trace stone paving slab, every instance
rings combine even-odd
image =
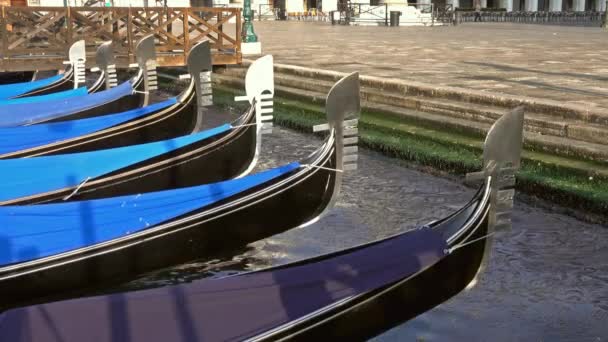
[[[556,100],[564,103],[594,107],[599,110],[608,109],[608,33],[598,28],[500,23],[469,23],[457,26],[437,27],[403,27],[333,26],[329,23],[311,22],[256,22],[255,29],[261,40],[264,54],[274,54],[275,63],[280,63],[346,72],[359,71],[364,75],[397,78],[443,86],[461,87],[475,90]]]

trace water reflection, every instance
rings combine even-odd
[[[500,235],[495,244],[489,267],[477,286],[413,320],[378,337],[377,341],[487,341],[490,336],[492,341],[606,341],[608,333],[608,228],[584,223],[569,217],[518,203],[515,207],[513,230]],[[451,180],[436,177],[400,166],[397,161],[363,150],[359,162],[359,170],[346,177],[341,199],[330,215],[312,226],[292,231],[252,244],[248,248],[221,256],[210,262],[193,263],[152,274],[121,289],[131,289],[186,282],[205,277],[215,277],[247,270],[254,270],[337,250],[395,233],[446,215],[466,203],[475,191]],[[263,153],[258,170],[297,160],[315,149],[322,140],[275,127],[275,134],[264,137]]]

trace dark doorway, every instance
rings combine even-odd
[[[320,1],[314,0],[306,0],[306,9],[309,10],[314,8],[319,9],[321,8],[317,6],[320,5]]]
[[[446,0],[432,0],[432,1],[434,8],[440,9],[444,9],[446,5]]]
[[[473,0],[460,0],[459,5],[460,8],[470,9],[473,8]]]
[[[524,11],[525,9],[525,0],[513,0],[513,11]]]
[[[487,8],[500,8],[500,1],[498,0],[487,0]]]
[[[213,7],[213,0],[190,0],[191,7]]]

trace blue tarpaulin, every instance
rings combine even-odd
[[[135,233],[247,190],[281,176],[299,167],[298,162],[287,165],[238,179],[199,186],[111,198],[53,204],[22,206],[8,206],[0,207],[0,247],[0,266],[36,259],[100,243]]]
[[[80,88],[63,91],[44,95],[32,96],[17,98],[12,99],[0,100],[0,106],[14,104],[19,104],[38,103],[42,102],[75,97],[84,96],[88,94],[87,87],[80,87]]]
[[[103,175],[169,152],[222,133],[231,129],[230,125],[226,124],[221,126],[194,134],[177,138],[150,143],[96,151],[29,158],[20,158],[0,160],[0,201],[19,198],[30,195],[51,191],[68,187],[74,187],[89,179],[94,179]]]
[[[18,96],[49,85],[60,80],[64,75],[60,74],[55,76],[40,80],[28,82],[19,83],[3,85],[0,85],[0,100],[8,99],[13,97]]]
[[[175,97],[170,99],[141,108],[134,109],[126,112],[95,117],[91,118],[67,121],[26,126],[12,127],[0,127],[0,154],[4,154],[36,147],[61,141],[103,130],[132,120],[169,107],[177,103]]]
[[[80,97],[75,97],[37,103],[13,104],[0,106],[0,127],[11,127],[31,124],[65,116],[102,105],[116,100],[133,93],[133,89],[130,82],[125,82],[117,87]]]

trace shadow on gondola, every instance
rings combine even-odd
[[[107,307],[107,321],[110,323],[108,329],[109,335],[109,341],[131,341],[130,322],[128,315],[128,303],[125,299],[125,296],[121,294],[117,294],[112,299],[108,300]]]

